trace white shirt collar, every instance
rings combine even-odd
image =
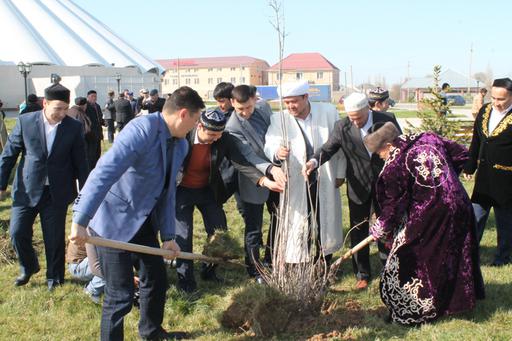
[[[370,110],[368,114],[368,118],[366,123],[365,124],[362,128],[360,128],[363,135],[363,137],[367,135],[368,134],[368,130],[372,127],[373,123],[373,112]]]

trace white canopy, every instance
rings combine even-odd
[[[160,73],[164,70],[159,64],[147,57],[116,35],[106,26],[75,4],[70,0],[0,0],[0,31],[3,32],[0,53],[0,64],[16,64],[21,61],[36,64],[46,64],[64,66],[79,66],[132,67],[137,68],[142,72],[150,71]]]

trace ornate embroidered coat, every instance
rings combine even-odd
[[[512,207],[512,111],[508,112],[493,131],[489,134],[489,123],[492,107],[490,103],[483,106],[480,111],[475,120],[472,140],[469,153],[470,157],[464,167],[464,173],[472,174],[477,170],[472,198],[472,201],[484,205],[498,205],[504,207]]]
[[[416,324],[431,321],[443,315],[456,313],[471,309],[475,306],[475,299],[484,295],[482,278],[478,261],[478,249],[475,233],[474,213],[469,198],[458,177],[463,165],[467,159],[467,152],[464,147],[454,142],[443,139],[432,133],[424,133],[417,135],[401,135],[393,144],[393,148],[377,181],[376,188],[377,199],[382,213],[370,229],[371,234],[380,239],[393,239],[392,248],[382,273],[380,286],[381,298],[390,311],[393,320],[402,324]]]

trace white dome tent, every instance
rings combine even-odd
[[[28,77],[29,93],[34,92],[39,96],[43,96],[43,89],[50,84],[50,74],[55,73],[62,77],[61,83],[70,88],[73,96],[83,96],[88,89],[95,89],[98,93],[100,105],[104,100],[108,89],[117,90],[118,84],[116,78],[120,78],[120,87],[136,91],[142,88],[160,88],[160,73],[164,71],[160,65],[124,41],[107,27],[70,0],[0,0],[0,29],[3,33],[3,41],[0,48],[0,96],[6,108],[15,108],[24,98],[24,79],[16,67],[19,62],[32,63],[32,69]]]

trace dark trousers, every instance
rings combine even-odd
[[[349,205],[350,224],[351,228],[359,224],[363,221],[368,220],[350,232],[351,246],[352,248],[369,236],[369,223],[372,207],[372,203],[371,198],[362,204],[355,203],[349,199],[348,201]],[[371,272],[369,254],[369,248],[368,246],[355,253],[352,257],[353,270],[358,279],[362,279],[369,280],[371,276]],[[385,252],[384,244],[379,244],[379,251]]]
[[[105,121],[107,125],[107,129],[108,141],[111,143],[113,143],[114,139],[115,129],[115,120],[113,119],[105,119]]]
[[[95,140],[91,141],[87,141],[86,146],[87,144],[87,156],[89,168],[89,171],[91,171],[95,168],[96,164],[99,159],[101,155],[101,141],[99,140]]]
[[[53,203],[50,193],[49,186],[45,186],[43,193],[38,203],[35,207],[21,206],[14,204],[11,210],[10,233],[11,241],[20,263],[20,270],[22,274],[31,274],[39,269],[38,259],[35,251],[32,245],[33,233],[33,224],[38,213],[40,218],[44,241],[47,267],[46,276],[49,281],[54,281],[58,283],[63,283],[64,279],[65,265],[65,225],[67,209],[67,205],[57,205]]]
[[[242,201],[242,205],[244,214],[243,217],[245,225],[244,241],[245,257],[245,263],[247,266],[247,271],[250,277],[255,277],[259,274],[255,264],[259,262],[259,250],[262,245],[262,234],[263,208],[264,204],[254,204]]]
[[[205,229],[209,237],[213,235],[217,229],[226,229],[227,225],[226,216],[221,204],[215,201],[214,194],[210,187],[206,187],[198,189],[188,188],[179,185],[176,192],[176,241],[182,251],[188,252],[192,252],[193,248],[193,213],[196,206],[199,210],[203,218]],[[193,269],[193,261],[177,259],[177,269],[178,275],[184,277],[190,281],[194,281]]]
[[[479,242],[483,235],[485,227],[491,208],[493,208],[495,216],[497,233],[497,251],[494,258],[494,263],[500,265],[510,263],[511,259],[510,258],[512,250],[512,207],[502,207],[487,205],[472,204],[474,209],[477,222],[477,237]]]
[[[127,122],[117,122],[117,126],[118,132],[121,132],[124,127],[126,126]]]
[[[265,249],[264,262],[268,264],[272,264],[272,258],[277,225],[278,224],[279,202],[280,194],[277,192],[270,191],[268,199],[266,203],[268,213],[269,213],[270,222],[266,245]]]
[[[134,289],[133,272],[134,260],[138,265],[140,295],[140,308],[139,331],[140,336],[144,338],[155,337],[161,328],[163,317],[167,285],[166,271],[162,257],[144,254],[132,253],[127,251],[103,247],[97,247],[102,271],[106,282],[101,323],[101,340],[123,340],[124,333],[123,326],[124,316],[130,312],[133,303]],[[160,247],[156,234],[148,218],[137,233],[129,242],[153,247]]]

